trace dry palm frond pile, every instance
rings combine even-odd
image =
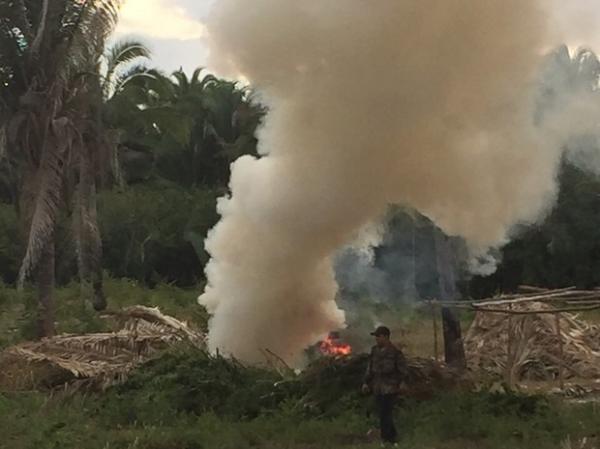
[[[36,342],[23,343],[7,349],[0,354],[0,390],[28,390],[42,388],[54,388],[68,384],[77,384],[102,388],[123,380],[132,369],[149,359],[153,355],[176,344],[185,342],[201,348],[204,344],[204,335],[192,329],[185,323],[163,314],[157,309],[140,306],[134,306],[115,314],[121,328],[116,332],[81,335],[63,335]]]
[[[482,370],[491,374],[508,378],[512,381],[529,380],[550,380],[558,378],[561,365],[565,378],[591,379],[600,378],[600,328],[582,320],[572,313],[560,312],[548,303],[533,301],[517,301],[494,305],[494,310],[504,310],[509,313],[478,312],[465,338],[465,347],[470,368],[476,370]],[[560,331],[560,338],[557,330],[557,315]]]

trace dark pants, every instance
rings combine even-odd
[[[391,443],[395,443],[397,438],[397,432],[394,423],[393,412],[396,394],[385,394],[383,395],[375,395],[375,403],[380,422],[381,437],[384,442]]]

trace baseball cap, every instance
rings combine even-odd
[[[385,336],[389,337],[391,333],[388,327],[384,326],[380,326],[376,328],[375,331],[371,332],[370,335],[377,336]]]

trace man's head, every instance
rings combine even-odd
[[[384,326],[380,326],[373,332],[371,332],[371,335],[375,336],[376,342],[379,347],[384,346],[389,343],[390,339],[390,329]]]

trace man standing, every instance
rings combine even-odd
[[[381,437],[384,443],[396,444],[397,432],[394,424],[393,413],[394,404],[402,381],[406,377],[407,367],[404,354],[390,342],[390,329],[384,326],[379,326],[371,335],[375,336],[376,344],[372,349],[370,356],[362,390],[366,393],[370,392],[374,395],[378,414],[380,421]]]

